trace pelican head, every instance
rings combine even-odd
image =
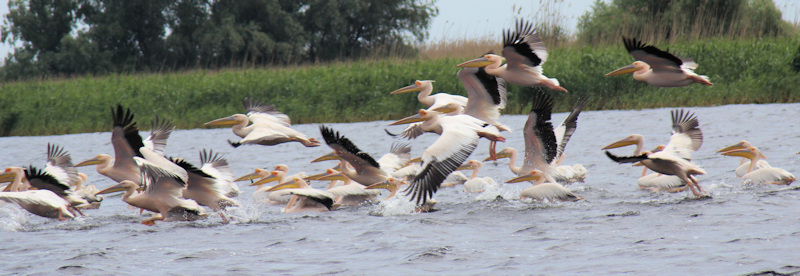
[[[506,147],[496,154],[496,158],[498,159],[505,158],[511,158],[516,152],[516,150],[512,148],[508,147]],[[484,162],[492,160],[492,157],[488,157],[483,160]]]
[[[481,161],[475,160],[471,160],[467,162],[458,167],[456,170],[473,170],[479,168],[480,168],[484,165],[483,164]]]
[[[254,172],[240,177],[232,181],[236,182],[248,180],[253,180],[253,179],[266,177],[271,175],[269,171],[264,169],[256,168]]]
[[[526,174],[512,179],[505,182],[506,183],[516,183],[526,181],[532,181],[537,182],[544,179],[544,174],[542,171],[538,170],[533,170],[528,174]]]
[[[89,159],[81,162],[75,165],[74,166],[74,167],[78,167],[92,165],[96,165],[106,163],[110,163],[113,158],[109,155],[104,154],[100,154],[93,158]]]
[[[234,115],[218,119],[206,123],[203,125],[210,126],[222,126],[235,125],[246,122],[249,122],[249,118],[246,115],[242,114],[234,114]]]
[[[250,186],[256,186],[261,185],[275,181],[279,181],[281,178],[281,174],[285,174],[285,172],[279,171],[272,171],[268,177],[265,177],[255,182],[250,184]]]
[[[439,113],[435,111],[427,111],[423,109],[420,109],[418,113],[418,114],[407,117],[394,122],[389,124],[390,125],[394,125],[407,124],[424,121],[428,119],[432,116]]]
[[[339,156],[334,152],[331,152],[327,154],[319,157],[311,161],[310,163],[312,163],[330,160],[340,160]]]
[[[743,149],[745,149],[749,147],[753,147],[753,145],[749,142],[745,140],[741,140],[740,142],[733,145],[731,145],[717,151],[717,153],[722,153],[734,150]],[[764,156],[762,156],[762,158],[767,158]]]
[[[623,139],[610,144],[602,148],[601,150],[605,150],[609,149],[622,147],[624,146],[635,145],[643,141],[643,136],[638,134],[633,134]]]
[[[760,157],[761,155],[760,151],[754,147],[748,147],[746,148],[741,148],[728,151],[721,153],[722,155],[743,157],[752,160],[756,159],[756,157]]]
[[[493,54],[487,54],[482,57],[477,59],[470,60],[457,65],[457,67],[484,67],[496,63],[501,63],[505,61],[504,57]]]
[[[297,188],[303,189],[304,188],[308,188],[309,186],[306,181],[300,178],[293,178],[292,181],[277,185],[267,190],[266,191],[270,192],[284,189]]]
[[[436,82],[433,80],[417,80],[414,84],[398,89],[390,93],[390,95],[392,95],[410,92],[419,92],[432,85],[433,82]]]
[[[117,184],[100,191],[95,194],[96,195],[106,194],[115,192],[126,191],[133,189],[139,189],[139,185],[131,181],[127,180],[123,180]]]
[[[619,68],[611,72],[606,74],[605,76],[615,76],[620,75],[637,72],[638,71],[643,70],[645,71],[650,69],[650,66],[646,63],[642,61],[636,61],[631,64],[630,65]]]
[[[282,164],[280,164],[275,166],[275,171],[281,171],[285,173],[288,173],[289,169],[288,165]]]

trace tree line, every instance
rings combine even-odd
[[[2,42],[22,44],[5,58],[5,64],[0,70],[0,79],[9,80],[46,76],[67,76],[124,72],[175,70],[190,68],[217,68],[229,66],[260,66],[274,64],[293,64],[355,58],[389,52],[396,54],[413,54],[415,50],[410,44],[425,38],[428,25],[438,11],[430,0],[145,0],[137,1],[99,0],[11,0],[2,29]]]

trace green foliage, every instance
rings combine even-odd
[[[177,73],[124,75],[116,74],[98,77],[82,77],[63,80],[26,81],[0,84],[0,135],[29,135],[105,131],[110,130],[109,107],[119,103],[131,108],[143,129],[156,114],[174,120],[179,128],[198,128],[208,121],[244,111],[241,106],[242,97],[255,97],[274,105],[291,117],[294,123],[348,122],[370,120],[395,120],[412,114],[423,107],[413,94],[388,95],[391,91],[410,84],[417,79],[436,79],[434,91],[467,95],[456,76],[457,66],[465,59],[443,58],[429,60],[409,59],[345,62],[321,66],[288,67],[280,69],[246,69],[215,71],[199,70]],[[776,38],[734,40],[714,39],[694,42],[657,45],[678,50],[695,59],[700,65],[696,72],[710,77],[716,85],[709,87],[696,84],[680,88],[657,88],[635,81],[629,75],[605,78],[604,74],[633,61],[621,45],[591,47],[579,46],[550,49],[550,58],[543,68],[548,77],[557,78],[570,93],[547,92],[556,95],[556,112],[568,112],[578,97],[592,96],[588,109],[634,109],[660,107],[785,102],[800,102],[800,75],[793,72],[789,63],[797,48],[797,39],[793,37]],[[505,114],[524,114],[528,113],[532,89],[511,85]]]
[[[431,17],[437,13],[430,0],[395,0],[381,1],[359,0],[334,1],[324,0],[159,0],[137,1],[98,0],[14,0],[9,3],[10,10],[2,31],[3,42],[22,42],[22,47],[6,58],[5,66],[0,69],[0,77],[5,80],[17,80],[34,77],[92,74],[144,72],[192,68],[211,68],[297,64],[311,62],[368,57],[388,53],[416,54],[409,44],[412,39],[423,40]],[[74,27],[78,21],[88,25],[88,29],[71,36]]]
[[[578,40],[588,45],[598,43],[618,43],[620,35],[648,40],[668,41],[717,37],[740,38],[748,38],[781,35],[791,31],[790,23],[782,21],[780,12],[771,0],[672,0],[668,1],[652,0],[645,1],[635,0],[616,0],[606,3],[598,0],[594,4],[593,9],[582,16],[578,26]]]

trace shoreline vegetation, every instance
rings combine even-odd
[[[245,97],[252,97],[273,105],[291,117],[293,123],[321,123],[390,120],[412,115],[423,106],[417,101],[415,93],[392,95],[388,93],[419,80],[435,80],[433,93],[444,92],[467,96],[456,75],[458,69],[455,65],[491,50],[500,52],[500,45],[494,45],[488,40],[484,43],[467,43],[445,47],[427,46],[421,49],[420,58],[378,58],[314,65],[206,70],[192,70],[180,72],[115,74],[100,76],[87,76],[64,79],[55,78],[35,79],[0,84],[0,136],[50,135],[105,131],[111,130],[110,107],[119,103],[133,111],[141,129],[149,129],[149,120],[157,115],[173,120],[178,129],[202,128],[205,122],[244,111],[240,101]],[[718,38],[655,44],[660,48],[678,51],[699,63],[696,73],[709,76],[714,86],[692,85],[680,88],[656,88],[633,80],[631,75],[605,78],[604,74],[634,61],[620,42],[604,45],[563,44],[556,46],[548,45],[550,56],[543,68],[545,75],[559,80],[569,93],[557,93],[554,112],[567,112],[579,97],[592,96],[586,110],[637,109],[682,106],[709,106],[733,104],[800,102],[800,73],[792,71],[792,61],[800,52],[800,37],[792,35],[733,39]],[[533,89],[509,85],[508,105],[502,114],[526,114]]]

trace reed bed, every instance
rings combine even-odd
[[[441,57],[434,55],[417,59],[389,59],[279,68],[249,68],[212,71],[198,70],[177,73],[114,75],[65,79],[48,79],[0,84],[0,135],[45,135],[86,132],[107,131],[111,128],[110,107],[119,104],[132,108],[141,129],[149,129],[149,120],[157,115],[172,119],[179,128],[186,129],[203,127],[204,122],[242,112],[241,100],[245,97],[255,97],[273,105],[291,117],[294,123],[344,122],[398,119],[412,114],[423,107],[412,94],[388,95],[391,91],[410,84],[417,79],[435,79],[434,91],[467,95],[456,77],[457,64],[486,52],[490,47],[499,52],[499,45],[487,44],[465,44],[472,52],[461,51],[458,45],[450,45],[452,55]],[[547,76],[558,79],[569,92],[557,94],[556,112],[568,111],[578,97],[592,96],[588,109],[636,109],[673,106],[707,106],[728,104],[800,102],[800,75],[792,70],[790,64],[800,45],[797,37],[772,37],[760,39],[681,41],[655,46],[679,50],[701,64],[696,73],[708,75],[715,84],[711,87],[696,85],[680,88],[656,88],[634,81],[630,76],[604,77],[604,73],[633,62],[620,42],[613,45],[599,46],[564,45],[550,49],[550,58],[543,68]],[[504,114],[524,114],[528,112],[531,95],[535,89],[513,86],[509,87],[509,103]]]

